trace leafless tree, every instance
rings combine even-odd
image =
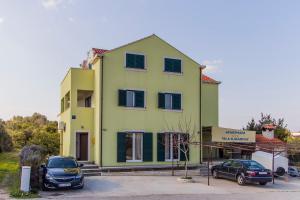
[[[189,157],[190,147],[198,142],[200,136],[199,135],[196,129],[196,125],[193,123],[191,118],[187,119],[188,118],[183,118],[178,121],[177,126],[171,126],[166,123],[167,129],[167,133],[171,134],[172,139],[172,143],[170,144],[174,149],[178,150],[179,153],[184,156],[184,165],[185,173],[184,178],[188,178],[188,173]],[[178,158],[180,158],[180,155],[178,155]],[[165,142],[164,145],[166,145]]]

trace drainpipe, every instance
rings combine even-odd
[[[100,110],[101,108],[100,115],[100,167],[103,167],[103,87],[104,89],[103,84],[104,82],[103,77],[104,77],[103,73],[104,59],[103,55],[100,57],[101,61],[101,84],[100,101],[101,101],[100,104]]]
[[[202,67],[201,65],[200,72],[200,76],[199,83],[200,87],[199,102],[200,106],[199,104],[199,123],[200,133],[199,131],[200,135],[200,150],[199,161],[201,165],[202,163],[202,152],[203,146],[202,141],[203,143],[202,138]]]

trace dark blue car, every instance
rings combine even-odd
[[[52,156],[47,160],[46,164],[41,166],[42,176],[42,181],[41,185],[43,190],[55,189],[62,188],[75,188],[82,189],[84,186],[84,177],[80,168],[80,167],[84,166],[82,164],[78,164],[76,160],[72,157]]]
[[[221,164],[214,166],[211,168],[211,172],[214,178],[223,178],[227,179],[236,180],[239,185],[243,185],[247,183],[258,183],[261,185],[266,185],[267,183],[272,181],[272,174],[271,170],[267,169],[265,169],[262,165],[255,161],[251,160],[237,160],[233,159],[224,162]]]

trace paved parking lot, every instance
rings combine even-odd
[[[157,199],[163,200],[166,199],[185,199],[189,200],[202,198],[200,199],[245,199],[266,200],[270,199],[275,200],[279,199],[290,200],[300,200],[300,178],[291,178],[287,181],[282,179],[280,180],[277,179],[275,184],[269,184],[265,186],[255,185],[238,186],[236,182],[220,179],[211,179],[211,186],[207,186],[207,179],[199,176],[195,178],[196,182],[194,183],[183,183],[176,181],[177,177],[167,176],[129,176],[119,175],[117,176],[86,177],[85,184],[85,188],[82,190],[66,190],[45,192],[41,192],[41,196],[45,199],[129,199]]]

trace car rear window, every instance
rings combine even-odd
[[[262,165],[255,161],[250,160],[248,161],[242,161],[243,165],[247,168],[252,170],[259,169],[265,169]]]
[[[48,161],[48,163],[47,167],[50,168],[76,168],[78,167],[76,161],[72,159],[64,158],[53,158]]]

